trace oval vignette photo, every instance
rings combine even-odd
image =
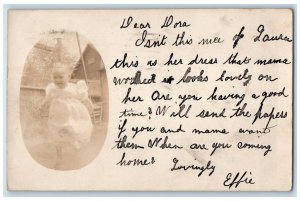
[[[73,170],[81,168],[87,165],[95,159],[100,152],[106,137],[108,118],[108,89],[107,78],[104,63],[100,55],[94,46],[85,38],[76,32],[70,32],[63,30],[52,30],[42,35],[45,35],[34,46],[28,54],[24,67],[21,81],[20,92],[20,117],[23,139],[28,151],[34,160],[45,167],[56,170]]]

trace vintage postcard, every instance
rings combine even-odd
[[[9,10],[8,17],[7,139],[7,188],[11,191],[27,190],[34,191],[290,191],[293,187],[292,175],[293,135],[293,11],[289,9],[141,9],[125,10]]]

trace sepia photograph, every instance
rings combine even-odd
[[[23,139],[30,154],[37,162],[46,167],[57,170],[72,170],[81,168],[88,164],[98,155],[105,140],[108,120],[108,90],[106,73],[104,64],[100,55],[91,43],[76,32],[68,32],[64,30],[57,31],[49,30],[41,40],[37,42],[28,54],[22,75],[20,91],[20,114]]]

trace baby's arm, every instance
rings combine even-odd
[[[46,87],[45,92],[46,94],[44,98],[39,105],[39,108],[41,112],[45,111],[48,107],[50,104],[50,94],[53,88],[52,84],[53,85],[52,83],[50,84]]]
[[[92,103],[89,98],[88,95],[88,88],[85,82],[86,81],[80,80],[77,83],[77,91],[79,100],[85,105],[91,115],[92,111],[93,113],[93,107]]]
[[[77,89],[77,94],[80,101],[82,101],[88,99],[88,88],[86,82],[83,80],[79,80],[76,85]]]

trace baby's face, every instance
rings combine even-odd
[[[59,71],[55,72],[53,72],[52,75],[52,77],[54,84],[60,88],[62,88],[66,87],[66,86],[70,79],[70,77],[69,73],[62,71],[61,72]]]

